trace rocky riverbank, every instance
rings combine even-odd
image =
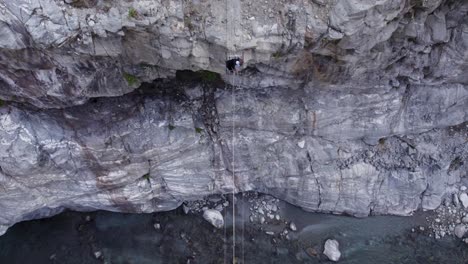
[[[11,228],[4,236],[0,237],[0,262],[5,263],[87,263],[215,263],[232,261],[234,241],[236,263],[326,263],[330,259],[339,256],[338,263],[358,263],[362,264],[381,263],[447,263],[464,264],[468,256],[468,246],[458,239],[447,236],[437,239],[431,236],[431,224],[425,220],[438,216],[431,213],[417,213],[413,216],[405,217],[377,216],[360,219],[351,217],[309,213],[289,204],[272,197],[254,193],[236,196],[235,208],[236,220],[235,236],[233,234],[232,199],[227,196],[225,201],[220,197],[199,201],[197,206],[181,207],[174,211],[149,214],[121,214],[105,212],[82,213],[66,212],[52,218],[19,223]],[[229,198],[230,204],[219,211],[225,220],[225,224],[220,230],[202,218],[203,210],[225,203]],[[255,216],[266,215],[264,222],[258,221]],[[339,245],[336,251],[332,241],[337,241]],[[275,217],[268,217],[273,213]],[[276,219],[277,214],[281,220]]]

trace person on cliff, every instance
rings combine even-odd
[[[239,58],[232,58],[234,59],[227,60],[226,63],[226,68],[228,73],[238,74],[242,65],[243,65],[243,59]]]

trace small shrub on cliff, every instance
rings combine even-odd
[[[127,82],[129,86],[133,86],[139,83],[139,81],[137,77],[131,74],[125,73],[123,73],[123,76],[124,78]]]
[[[282,57],[283,55],[281,51],[278,51],[274,53],[273,52],[272,56],[274,59],[278,59]]]
[[[202,81],[208,83],[212,83],[221,80],[221,78],[219,74],[217,73],[205,70],[201,70],[197,72],[200,77],[201,77]]]
[[[149,182],[150,182],[150,174],[148,173],[144,175],[143,174],[142,179],[143,179]]]
[[[194,30],[194,26],[190,17],[186,16],[184,18],[184,26],[188,28],[190,30],[188,31],[192,31]]]
[[[384,146],[386,142],[386,139],[385,138],[381,138],[378,140],[379,144],[379,145]]]
[[[0,107],[2,107],[6,104],[5,103],[4,101],[0,99]]]
[[[137,19],[136,18],[138,17],[138,13],[134,8],[130,8],[128,13],[128,17],[131,18]]]
[[[195,128],[196,133],[201,134],[203,131],[203,129],[198,127]]]

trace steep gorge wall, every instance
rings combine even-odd
[[[0,1],[0,97],[7,102],[0,109],[0,189],[0,231],[21,220],[48,216],[64,209],[145,212],[173,209],[185,200],[224,192],[256,190],[269,193],[309,210],[365,216],[371,213],[407,215],[419,208],[433,209],[465,179],[467,170],[468,54],[468,1],[345,0],[329,1],[250,1],[124,1],[86,0]],[[224,81],[199,78],[188,82],[174,77],[183,70],[208,70],[224,74],[224,60],[227,53],[244,54],[247,68],[240,77],[223,76]]]

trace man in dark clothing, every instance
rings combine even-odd
[[[235,58],[226,61],[226,69],[231,73],[237,74],[239,72],[241,65],[242,67],[243,61],[243,60],[239,58]]]

